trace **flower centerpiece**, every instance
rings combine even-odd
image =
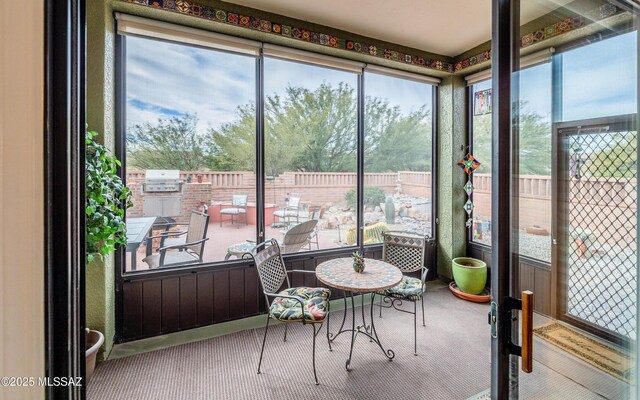
[[[362,273],[364,271],[365,267],[365,260],[364,256],[357,251],[357,252],[352,253],[354,271],[358,273]]]

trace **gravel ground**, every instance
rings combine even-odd
[[[522,255],[546,262],[551,262],[551,236],[544,236],[528,234],[524,231],[519,231],[519,253]],[[483,235],[482,240],[474,240],[477,242],[491,246],[491,234],[486,232]]]

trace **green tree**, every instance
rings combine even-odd
[[[324,83],[314,90],[297,87],[287,87],[282,97],[276,94],[265,96],[265,167],[267,175],[275,175],[287,171],[332,172],[354,172],[356,167],[357,127],[357,97],[354,89],[343,83],[335,87]],[[367,172],[385,172],[402,170],[430,170],[431,160],[431,130],[430,113],[423,108],[408,115],[401,114],[399,107],[391,107],[388,102],[375,98],[368,98],[365,116]],[[219,168],[233,170],[252,165],[255,134],[253,109],[240,107],[238,111],[238,119],[217,129],[211,129],[209,134],[212,159],[217,161]]]
[[[406,115],[401,114],[399,106],[391,107],[388,102],[377,98],[367,98],[365,118],[366,136],[365,160],[367,172],[393,172],[402,170],[431,171],[432,151],[431,142],[431,124],[430,111],[423,107]]]
[[[520,175],[551,175],[551,126],[542,116],[528,108],[527,102],[521,102],[519,120],[519,146],[520,150],[519,165]],[[492,158],[491,147],[492,136],[491,131],[491,125],[492,121],[491,113],[473,117],[473,156],[481,163],[481,167],[476,171],[482,173],[491,173]]]
[[[165,119],[160,119],[155,123],[148,122],[131,126],[127,132],[128,158],[127,163],[134,168],[147,169],[164,169],[197,170],[206,166],[208,161],[202,146],[204,137],[196,132],[197,119],[195,115],[185,114]]]
[[[637,132],[619,132],[608,135],[604,142],[604,147],[598,150],[592,151],[588,156],[588,169],[591,176],[598,178],[602,177],[607,178],[635,178],[637,170],[636,168],[637,158]]]

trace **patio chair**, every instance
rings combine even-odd
[[[185,233],[167,231],[162,234],[187,234],[183,242],[175,241],[173,245],[166,242],[171,239],[168,235],[160,235],[156,237],[161,237],[161,245],[157,253],[149,255],[142,260],[149,265],[149,269],[168,267],[181,266],[191,264],[202,263],[205,243],[208,239],[207,234],[209,215],[196,211],[192,211],[191,217],[188,229]],[[182,238],[175,238],[176,240]]]
[[[310,251],[313,243],[314,243],[319,251],[319,241],[318,237],[317,224],[309,235],[309,240],[308,245]],[[309,220],[314,220],[318,222],[320,217],[321,211],[321,207],[315,207],[309,216]],[[289,231],[287,230],[282,230],[281,232],[284,236]],[[289,227],[292,228],[298,225],[294,225]]]
[[[315,271],[294,270],[286,271],[279,244],[273,239],[257,245],[258,249],[266,245],[264,249],[255,254],[247,253],[242,257],[246,259],[251,258],[256,266],[263,291],[268,306],[267,319],[257,373],[261,374],[261,366],[270,320],[274,320],[285,323],[284,341],[286,342],[288,323],[300,323],[304,325],[311,325],[313,329],[313,342],[312,359],[315,384],[319,384],[317,377],[315,360],[316,338],[322,327],[323,323],[329,312],[329,299],[331,294],[330,290],[325,288],[297,287],[291,288],[288,273],[306,273],[315,274]],[[329,336],[327,329],[327,340]],[[279,290],[284,286],[284,290]]]
[[[147,248],[147,256],[151,254],[152,242],[155,239],[160,239],[160,243],[158,247],[173,246],[180,245],[184,246],[189,227],[193,225],[194,226],[201,217],[202,213],[192,209],[189,222],[186,224],[174,222],[164,221],[155,224],[153,228],[158,227],[165,230],[155,236],[149,236],[146,238]],[[177,227],[178,226],[184,226],[188,228],[185,230],[169,230],[173,227]],[[183,247],[178,250],[183,251]]]
[[[276,216],[282,220],[285,226],[289,226],[291,224],[291,220],[295,217],[295,224],[299,223],[300,212],[301,204],[301,199],[299,194],[294,193],[289,197],[289,201],[287,205],[284,209],[275,211],[272,215]]]
[[[292,253],[297,252],[305,246],[310,245],[318,220],[312,220],[306,221],[296,225],[290,229],[286,231],[285,235],[282,241],[282,244],[284,253]],[[316,239],[317,241],[317,234]]]
[[[226,208],[220,210],[220,227],[222,227],[223,219],[222,215],[230,215],[232,226],[234,222],[234,217],[240,218],[240,216],[244,215],[245,225],[249,224],[248,223],[246,210],[248,199],[248,195],[238,195],[234,194],[232,198],[232,207]]]
[[[426,286],[426,278],[428,270],[424,265],[427,238],[423,235],[411,232],[400,232],[388,231],[383,233],[383,260],[399,268],[403,273],[402,281],[394,287],[376,292],[382,296],[379,304],[380,310],[380,317],[382,317],[382,308],[393,308],[399,311],[414,315],[414,355],[417,355],[417,302],[421,300],[423,326],[425,326],[424,305],[424,294]],[[403,301],[413,302],[413,312],[400,308]],[[421,271],[420,278],[406,276],[405,273],[417,272]]]

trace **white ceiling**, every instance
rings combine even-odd
[[[327,26],[370,37],[448,56],[455,56],[491,39],[491,0],[314,0],[229,0],[234,3]],[[526,23],[572,0],[526,0],[522,2],[521,22]]]

